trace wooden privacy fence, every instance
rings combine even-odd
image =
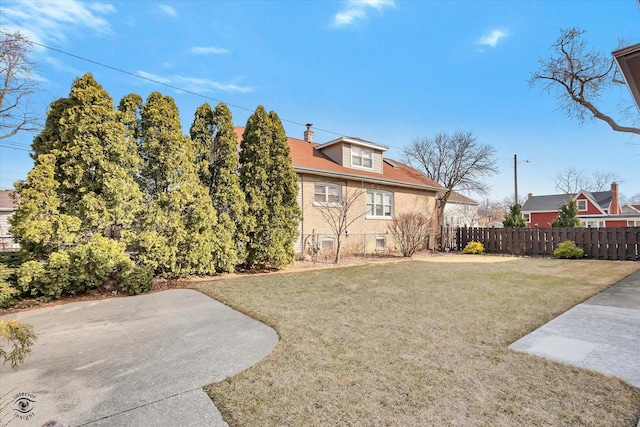
[[[574,241],[576,245],[584,250],[586,258],[614,260],[640,260],[640,227],[586,228],[557,227],[549,228],[531,228],[508,227],[504,228],[457,228],[456,249],[461,251],[470,241],[477,241],[483,243],[486,253],[501,254],[508,254],[524,256],[551,256],[559,244],[567,240]]]

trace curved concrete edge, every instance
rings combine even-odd
[[[40,425],[52,418],[75,425],[145,426],[149,425],[170,426],[225,426],[222,417],[203,390],[203,386],[221,381],[254,365],[272,352],[278,341],[278,335],[273,329],[195,290],[178,289],[137,296],[78,302],[32,310],[7,316],[33,325],[38,338],[24,365],[15,373],[5,366],[0,366],[0,396],[8,392],[30,392],[36,396],[32,418],[27,422],[15,419],[11,425],[18,427]]]

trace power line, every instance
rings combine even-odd
[[[21,35],[19,36],[28,43],[78,59],[87,62],[115,71],[140,79],[145,80],[160,85],[176,90],[199,97],[220,103],[221,102],[231,107],[250,112],[254,111],[252,109],[211,97],[200,93],[167,83],[163,82],[147,77],[113,66],[75,54],[40,43],[31,40]],[[346,135],[317,127],[313,130],[315,130],[341,136]],[[281,121],[304,127],[306,124],[286,119],[281,119]],[[11,35],[10,34],[0,30],[0,33],[6,35]]]

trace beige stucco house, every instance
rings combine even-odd
[[[396,215],[406,212],[420,212],[432,219],[435,228],[437,212],[436,194],[444,188],[416,170],[400,162],[384,157],[388,147],[354,137],[341,137],[322,144],[315,143],[311,125],[307,125],[307,129],[304,133],[304,139],[288,138],[293,166],[299,180],[299,190],[298,201],[302,211],[302,219],[299,225],[299,237],[295,244],[296,253],[306,255],[328,254],[336,249],[337,237],[328,217],[347,206],[346,219],[349,224],[341,235],[343,252],[372,253],[383,253],[395,250],[395,243],[388,227]],[[245,129],[237,127],[236,132],[240,137]]]

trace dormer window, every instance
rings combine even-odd
[[[351,145],[351,165],[355,167],[359,167],[363,168],[372,169],[373,167],[373,151],[372,149]]]

